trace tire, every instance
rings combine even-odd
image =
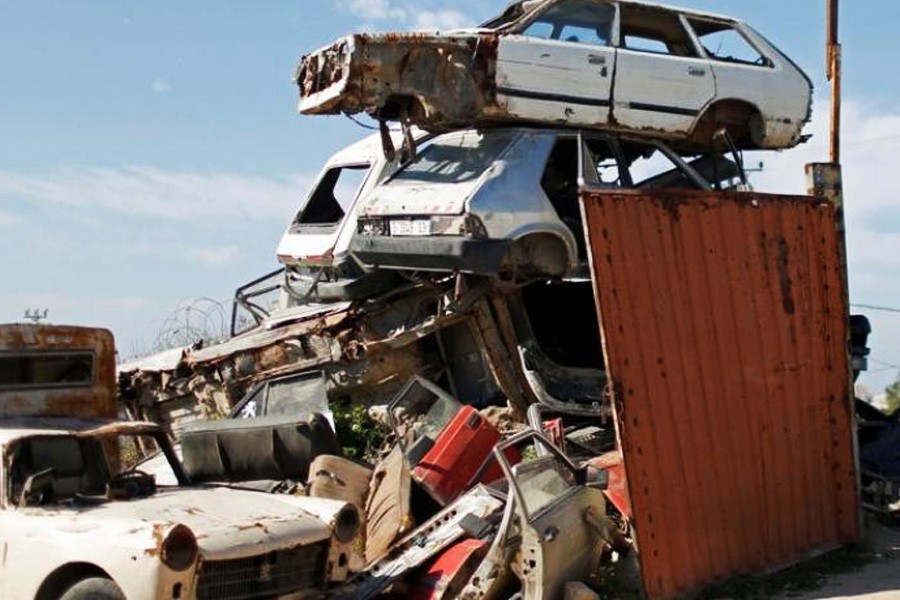
[[[121,589],[112,580],[102,577],[91,577],[79,581],[72,585],[60,596],[59,600],[127,600]]]

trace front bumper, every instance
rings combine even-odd
[[[493,275],[500,272],[509,249],[509,242],[505,240],[475,239],[453,236],[402,237],[358,235],[352,240],[350,250],[360,261],[368,266],[384,268],[437,271],[457,271],[481,275]]]

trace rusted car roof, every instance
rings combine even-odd
[[[841,269],[841,245],[831,204],[807,197],[668,191],[587,194],[584,205],[604,347],[635,520],[636,538],[646,591],[651,599],[680,597],[718,579],[796,561],[807,554],[857,539],[860,529],[853,438],[850,372],[848,361],[848,309]]]

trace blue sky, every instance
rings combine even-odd
[[[300,117],[296,112],[296,89],[290,78],[299,55],[356,29],[388,30],[472,25],[500,11],[504,2],[461,0],[338,0],[328,3],[276,0],[258,1],[0,0],[0,265],[0,322],[20,321],[25,308],[49,308],[52,321],[110,326],[124,355],[150,349],[163,322],[184,298],[201,296],[227,301],[236,286],[276,267],[274,248],[306,187],[328,155],[367,132],[343,117]],[[894,28],[900,20],[900,3],[886,0],[845,1],[841,10],[847,119],[844,129],[852,301],[889,306],[900,306],[900,213],[889,185],[900,166],[900,81],[889,75],[894,57]],[[819,97],[811,144],[794,151],[749,156],[767,165],[755,184],[768,191],[803,192],[803,162],[825,159],[827,85],[824,79],[824,2],[817,0],[682,0],[680,4],[744,18],[790,55],[813,77]],[[876,322],[870,387],[881,388],[900,368],[900,315],[870,313]]]

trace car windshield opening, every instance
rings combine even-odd
[[[508,6],[501,15],[494,17],[480,25],[481,28],[494,29],[499,29],[519,19],[545,0],[525,0],[525,1],[514,3]]]
[[[101,500],[123,498],[131,493],[149,495],[155,491],[155,482],[151,476],[132,470],[141,457],[158,450],[155,438],[147,435],[131,435],[100,437],[65,435],[30,436],[14,445],[6,459],[9,465],[9,500],[13,505],[30,506],[76,502],[92,498]]]
[[[308,202],[296,217],[293,225],[335,225],[341,222],[346,212],[352,205],[370,169],[370,165],[366,164],[330,168],[320,180]]]

